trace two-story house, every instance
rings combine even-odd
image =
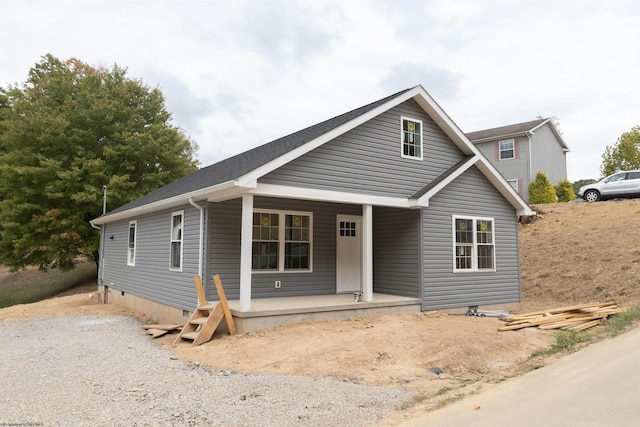
[[[567,155],[569,149],[562,136],[551,118],[542,118],[531,121],[467,133],[466,135],[487,158],[525,200],[529,199],[528,188],[538,172],[544,172],[551,183],[555,185],[562,180],[567,179]]]

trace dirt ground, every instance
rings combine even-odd
[[[504,323],[493,317],[472,317],[430,312],[404,315],[392,315],[290,325],[271,330],[232,336],[221,335],[198,347],[192,347],[186,342],[172,348],[173,334],[155,340],[157,344],[173,351],[179,359],[202,363],[216,369],[308,376],[330,376],[355,382],[415,389],[422,397],[411,407],[398,412],[379,425],[393,425],[417,413],[433,408],[458,395],[472,393],[504,379],[548,362],[529,358],[534,351],[549,347],[555,333],[532,328],[498,333],[497,328]],[[520,238],[523,300],[518,313],[588,302],[615,301],[624,306],[640,306],[640,248],[637,244],[636,226],[640,215],[640,200],[581,203],[534,206],[540,215],[532,223],[520,225]],[[110,314],[134,316],[144,321],[143,316],[121,307],[97,304],[95,294],[80,293],[0,310],[0,322],[31,316],[58,316],[74,314]],[[435,367],[444,373],[435,375]]]

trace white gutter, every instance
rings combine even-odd
[[[194,207],[200,211],[199,232],[199,265],[198,269],[199,275],[202,280],[203,276],[203,244],[204,222],[204,208],[194,202],[193,197],[189,197],[189,203]]]
[[[157,211],[161,209],[168,209],[183,204],[187,198],[206,198],[211,194],[225,190],[234,189],[238,187],[234,181],[228,181],[223,183],[190,192],[154,202],[124,211],[97,218],[91,221],[92,225],[99,225],[126,219]]]

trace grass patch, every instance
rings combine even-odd
[[[586,342],[595,342],[608,337],[614,337],[628,330],[640,322],[640,307],[636,307],[623,312],[612,315],[607,320],[603,322],[603,327],[595,332],[585,331],[578,332],[569,330],[567,331],[560,331],[556,333],[556,341],[550,348],[537,351],[531,354],[530,359],[540,357],[552,355],[559,352],[572,350],[576,345]]]
[[[640,322],[640,307],[634,307],[624,312],[613,315],[604,323],[605,331],[608,336],[615,336],[627,330],[631,327]]]
[[[74,270],[67,272],[63,272],[59,270],[40,271],[38,270],[26,270],[13,273],[4,273],[0,274],[0,308],[8,307],[14,305],[31,303],[50,298],[60,293],[96,278],[96,267],[94,263],[86,262],[78,265]]]

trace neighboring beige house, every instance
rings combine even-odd
[[[544,172],[551,183],[555,185],[562,180],[567,179],[567,154],[570,150],[550,117],[536,120],[467,133],[466,135],[526,201],[529,197],[528,190],[530,182],[534,180],[537,172]]]

